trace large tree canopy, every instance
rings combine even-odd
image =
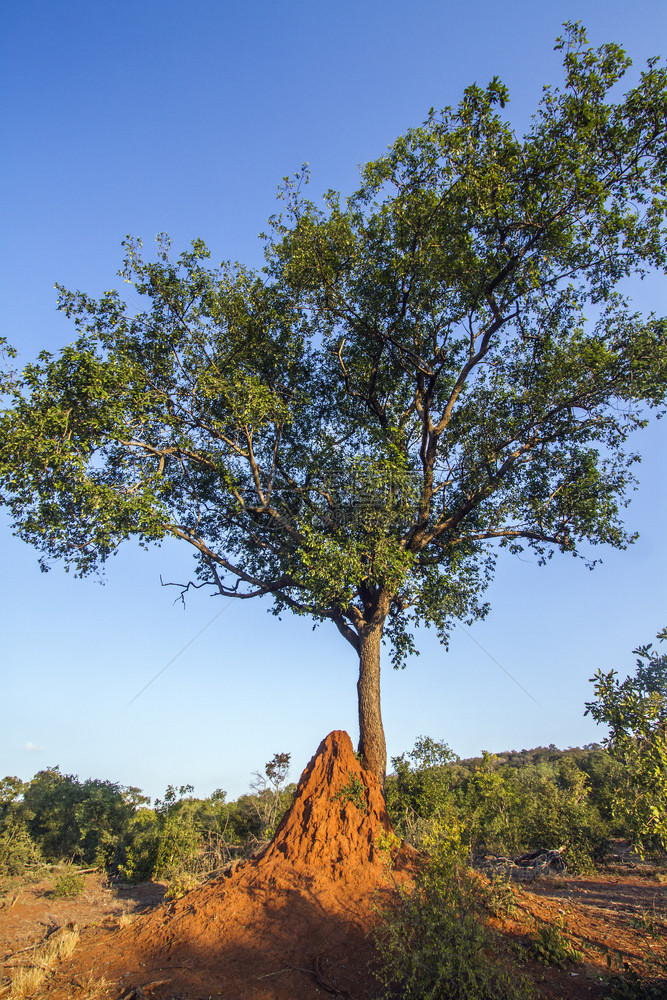
[[[484,615],[483,593],[500,549],[533,548],[543,561],[558,549],[591,559],[589,545],[625,546],[630,539],[619,516],[633,478],[626,439],[664,399],[667,346],[665,318],[636,315],[622,293],[623,278],[666,267],[667,73],[652,59],[635,88],[619,99],[613,95],[630,62],[618,45],[590,48],[581,27],[569,25],[558,45],[564,52],[564,84],[546,88],[529,133],[519,139],[502,115],[508,94],[497,78],[484,90],[471,85],[458,106],[433,113],[363,169],[361,188],[345,201],[330,191],[319,206],[304,197],[305,170],[283,185],[284,213],[271,219],[266,268],[258,274],[231,263],[212,270],[202,241],[173,261],[166,237],[159,240],[157,260],[146,262],[138,241],[127,241],[123,276],[146,302],[145,312],[130,310],[115,291],[98,300],[60,288],[60,307],[77,325],[78,339],[55,356],[45,353],[19,375],[5,375],[11,401],[1,418],[0,497],[12,510],[15,532],[42,551],[44,563],[61,558],[81,575],[93,571],[130,535],[147,545],[173,535],[192,545],[197,561],[191,584],[241,598],[271,594],[274,608],[333,622],[359,655],[360,748],[367,766],[382,775],[386,758],[380,710],[380,645],[388,639],[397,665],[413,650],[414,623],[432,624],[445,642],[452,621]]]

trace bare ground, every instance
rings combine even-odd
[[[123,948],[124,939],[144,924],[149,913],[162,925],[174,916],[175,903],[163,903],[164,886],[154,883],[134,887],[110,886],[101,874],[88,874],[83,892],[75,899],[54,898],[51,880],[34,883],[7,882],[0,890],[0,956],[3,962],[0,996],[9,997],[11,970],[31,962],[34,947],[44,943],[57,929],[76,923],[81,933],[75,959],[54,969],[33,996],[42,997],[117,1000],[122,997],[194,1000],[217,996],[225,1000],[290,998],[294,1000],[314,1000],[326,996],[366,1000],[374,995],[374,980],[368,969],[373,954],[368,935],[373,919],[374,891],[364,886],[369,898],[357,901],[356,912],[345,919],[328,917],[329,941],[318,940],[317,920],[307,893],[292,885],[291,891],[301,897],[302,911],[297,920],[292,904],[281,933],[264,942],[254,940],[250,919],[246,954],[221,954],[206,943],[207,956],[193,939],[189,953],[179,948],[171,959],[162,951],[143,950],[142,957]],[[660,873],[648,866],[628,872],[627,868],[586,877],[548,876],[516,891],[513,911],[491,921],[500,935],[506,959],[534,981],[536,996],[551,1000],[578,1000],[602,998],[608,993],[608,978],[625,961],[640,971],[667,939],[667,886],[659,881]],[[563,934],[582,954],[582,959],[561,970],[530,959],[526,945],[544,923],[561,925]],[[278,923],[282,920],[280,900],[291,887],[277,883],[265,901]],[[186,915],[189,904],[185,896],[179,909]],[[226,985],[234,971],[232,992]],[[201,922],[201,912],[190,916]]]

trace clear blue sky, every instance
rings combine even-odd
[[[230,258],[261,266],[260,232],[272,211],[280,178],[310,162],[313,197],[330,187],[349,193],[356,184],[358,165],[379,155],[399,133],[423,120],[430,107],[456,103],[465,85],[499,75],[512,91],[507,113],[518,131],[526,125],[546,82],[558,80],[560,60],[552,45],[564,19],[582,19],[593,42],[616,40],[627,48],[638,72],[648,57],[667,52],[667,9],[663,0],[493,3],[378,0],[319,2],[124,0],[26,1],[3,6],[1,69],[2,208],[0,313],[3,333],[28,361],[42,348],[55,350],[73,338],[72,328],[55,310],[54,281],[95,294],[116,284],[124,235],[141,236],[148,247],[157,232],[168,231],[178,251],[197,236],[209,243],[215,261]],[[355,657],[332,625],[313,630],[303,619],[274,620],[259,603],[230,606],[129,708],[126,703],[222,608],[222,602],[196,594],[184,612],[158,578],[182,579],[192,562],[174,543],[145,555],[129,544],[109,566],[106,585],[74,579],[59,567],[41,575],[35,552],[15,539],[4,521],[0,525],[1,690],[0,773],[29,777],[44,766],[139,786],[156,796],[169,784],[192,783],[202,796],[221,786],[235,798],[275,752],[292,752],[294,779],[328,731],[343,727],[357,740]],[[464,632],[457,631],[447,653],[429,632],[419,637],[422,654],[401,673],[384,670],[384,717],[390,755],[410,749],[420,733],[444,739],[462,756],[542,744],[579,745],[603,735],[583,713],[595,667],[632,668],[631,649],[666,624],[665,432],[659,423],[639,436],[641,485],[626,518],[642,537],[628,552],[608,551],[593,574],[573,559],[557,555],[546,568],[506,556],[489,593],[492,614],[470,632],[540,703],[539,709]],[[639,305],[665,310],[664,280],[655,279],[637,289]]]

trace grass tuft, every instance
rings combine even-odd
[[[75,950],[79,940],[79,929],[74,924],[54,933],[47,941],[34,947],[23,959],[24,964],[11,970],[11,987],[10,1000],[21,1000],[35,995],[59,962],[71,957]]]

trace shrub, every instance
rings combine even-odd
[[[639,975],[636,971],[626,964],[623,974],[612,977],[609,983],[609,991],[605,1000],[663,1000],[667,994],[667,977],[653,982]]]
[[[586,714],[590,713],[596,722],[606,724],[610,731],[604,743],[622,766],[621,780],[615,790],[612,802],[612,813],[628,827],[635,846],[640,852],[653,849],[667,850],[667,654],[661,654],[649,644],[633,650],[637,657],[635,673],[620,681],[614,669],[606,673],[598,670],[591,681],[594,685],[595,699],[586,704]],[[657,634],[660,641],[667,640],[667,629]]]
[[[119,851],[115,866],[117,872],[121,879],[132,884],[145,882],[152,878],[157,859],[159,843],[157,819],[153,810],[143,808],[137,811],[130,824],[122,847]]]
[[[592,782],[585,770],[572,758],[554,748],[498,757],[486,752],[474,761],[452,763],[452,753],[445,744],[421,737],[412,752],[391,759],[396,772],[387,783],[387,806],[398,833],[416,846],[422,846],[438,828],[458,825],[470,852],[488,852],[510,856],[541,847],[556,848],[566,844],[568,868],[575,873],[590,870],[606,853],[608,831],[591,794]]]
[[[451,762],[458,759],[446,743],[428,737],[420,736],[411,752],[391,759],[395,774],[388,780],[386,788],[387,807],[394,826],[398,834],[416,847],[423,847],[443,827],[456,823],[460,816],[452,789],[454,780]]]
[[[58,877],[53,888],[53,895],[57,897],[77,897],[83,889],[84,885],[84,880],[83,875],[75,872],[66,872]]]
[[[165,897],[168,900],[174,900],[182,897],[200,884],[201,879],[196,873],[186,871],[181,869],[174,871],[168,881],[168,888]]]
[[[28,865],[37,864],[42,860],[39,848],[31,838],[26,828],[21,825],[12,825],[0,832],[0,876],[5,875],[12,876],[23,875]]]
[[[47,859],[57,861],[64,857],[90,864],[114,864],[137,806],[149,800],[136,788],[127,788],[111,782],[91,779],[82,782],[74,775],[63,775],[58,767],[50,767],[37,773],[32,780],[22,785],[22,802],[14,804],[14,808]]]
[[[334,801],[339,801],[342,809],[348,802],[353,804],[360,812],[365,813],[368,811],[368,806],[365,791],[365,786],[358,776],[349,774],[347,782],[334,797]]]
[[[567,963],[580,961],[583,957],[582,953],[576,949],[564,935],[561,926],[557,924],[543,924],[539,929],[535,938],[530,945],[530,951],[542,964],[554,966],[562,969],[566,967]]]
[[[526,1000],[530,995],[528,984],[515,976],[510,977],[500,964],[487,957],[492,938],[484,923],[485,890],[480,879],[464,862],[465,850],[458,830],[454,829],[431,845],[432,857],[420,874],[412,890],[399,890],[396,906],[382,911],[376,937],[379,965],[378,977],[383,986],[383,998],[399,995],[404,1000],[508,1000]]]

